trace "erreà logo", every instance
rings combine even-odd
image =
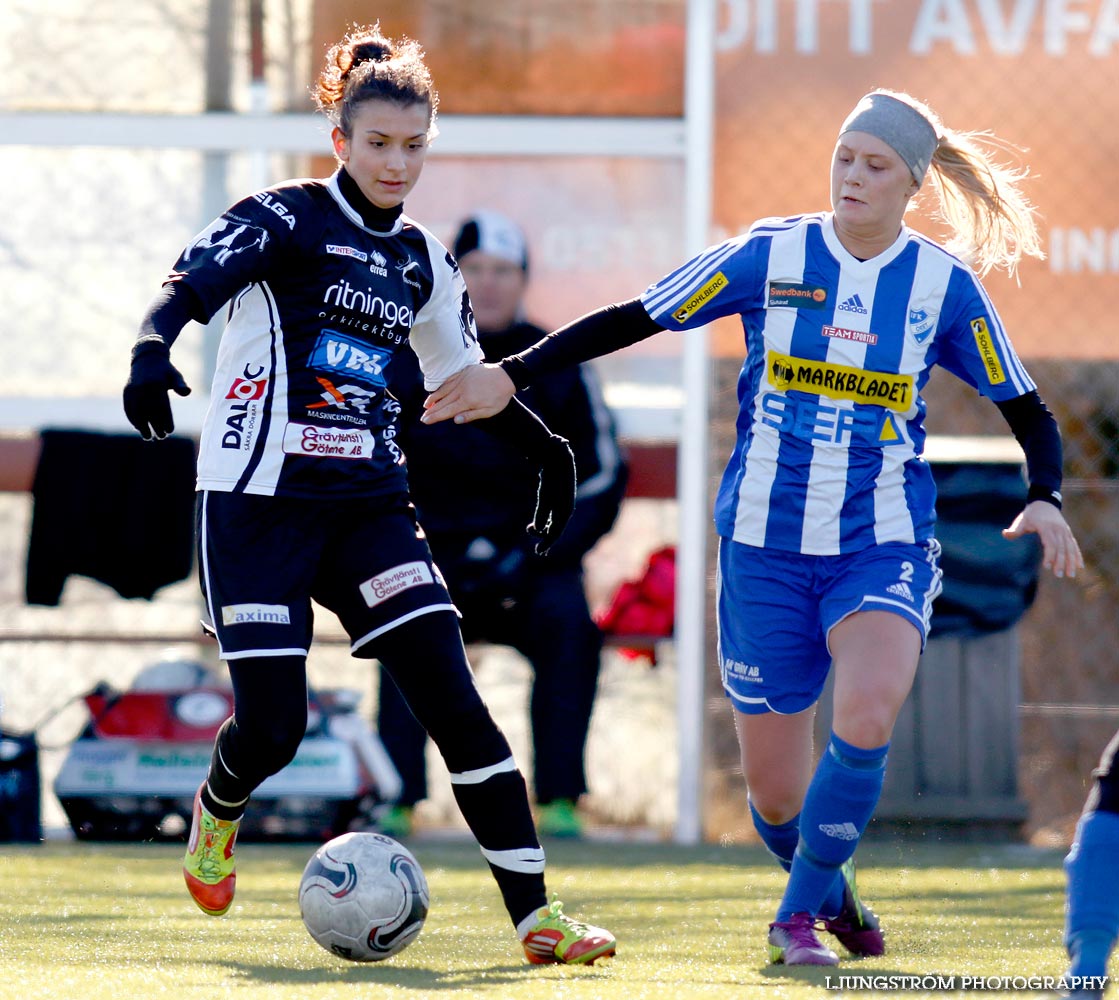
[[[982,316],[970,321],[970,326],[981,358],[988,375],[989,382],[993,385],[1000,384],[1006,381],[1006,376],[1001,364],[986,322]]]
[[[717,272],[707,283],[700,288],[680,307],[671,315],[679,323],[683,323],[692,316],[728,285],[728,280],[722,272]]]

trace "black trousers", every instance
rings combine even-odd
[[[451,591],[463,615],[461,626],[466,643],[481,641],[511,646],[528,660],[534,672],[529,703],[533,754],[531,770],[536,799],[545,803],[557,798],[576,799],[587,790],[585,750],[600,669],[602,636],[591,616],[585,594],[582,571],[574,569],[535,573],[524,581],[514,603],[502,605],[460,599]],[[425,753],[426,735],[385,670],[380,673],[378,733],[403,779],[402,804],[411,805],[427,796]]]

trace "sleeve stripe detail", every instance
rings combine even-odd
[[[690,292],[712,274],[730,257],[734,255],[743,244],[743,240],[739,239],[721,244],[698,256],[675,275],[642,296],[642,302],[651,318],[656,320],[674,306],[679,297]]]

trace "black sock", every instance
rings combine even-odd
[[[544,853],[537,838],[523,778],[510,757],[507,764],[511,769],[498,772],[477,783],[464,783],[459,775],[452,774],[452,788],[461,812],[479,844],[495,878],[514,926],[530,913],[548,904],[544,876]]]
[[[216,818],[226,820],[240,819],[244,812],[252,789],[246,791],[243,782],[230,770],[225,762],[226,754],[222,753],[223,745],[228,747],[232,731],[236,725],[234,718],[230,717],[221,726],[216,737],[206,782],[203,786],[201,796],[203,806]]]

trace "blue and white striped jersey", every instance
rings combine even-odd
[[[923,459],[925,403],[920,394],[937,363],[997,402],[1021,395],[1036,388],[1012,348],[995,309],[971,268],[933,242],[905,227],[889,250],[862,262],[842,247],[828,213],[760,220],[746,234],[711,247],[648,288],[641,299],[648,314],[663,327],[687,329],[736,313],[741,317],[747,356],[738,380],[737,440],[718,491],[715,514],[717,533],[746,544],[819,555],[848,553],[887,541],[921,542],[933,536],[935,491],[931,471]]]

